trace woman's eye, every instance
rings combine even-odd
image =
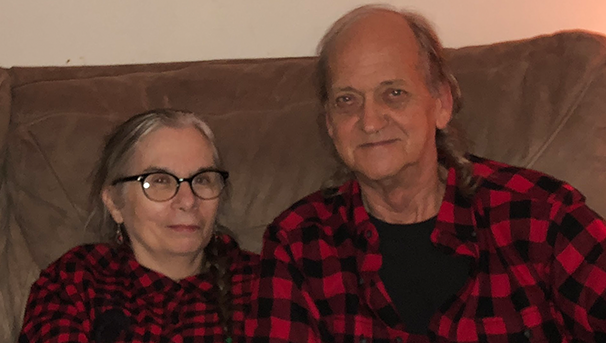
[[[154,177],[152,180],[153,183],[158,184],[165,184],[170,182],[170,177],[166,175],[161,175]]]
[[[209,184],[211,181],[209,177],[204,175],[201,175],[197,177],[192,181],[197,184],[204,185]]]

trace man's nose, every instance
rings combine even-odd
[[[360,123],[361,127],[364,132],[371,133],[378,132],[386,126],[388,122],[387,114],[385,106],[371,97],[367,97],[360,115]]]

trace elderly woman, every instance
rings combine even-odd
[[[135,116],[116,128],[110,136],[97,166],[91,194],[92,209],[88,227],[114,233],[114,239],[107,243],[75,247],[48,267],[32,287],[25,315],[20,342],[211,342],[229,342],[242,335],[242,323],[256,273],[257,256],[241,250],[229,235],[219,232],[216,217],[228,175],[221,167],[221,163],[210,128],[192,113],[172,110],[155,110]]]

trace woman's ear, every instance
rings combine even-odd
[[[101,194],[102,200],[105,206],[116,223],[120,224],[124,221],[119,204],[119,198],[118,200],[119,195],[116,188],[112,186],[108,186],[103,189]]]

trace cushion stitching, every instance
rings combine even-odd
[[[560,132],[568,121],[572,116],[581,100],[590,87],[594,82],[597,73],[594,73],[586,85],[580,92],[573,104],[569,108],[569,109],[560,121],[560,122],[549,137],[545,142],[529,161],[526,166],[528,168],[532,168],[533,166],[555,139],[555,138]],[[603,63],[599,66],[606,66],[606,63]]]

